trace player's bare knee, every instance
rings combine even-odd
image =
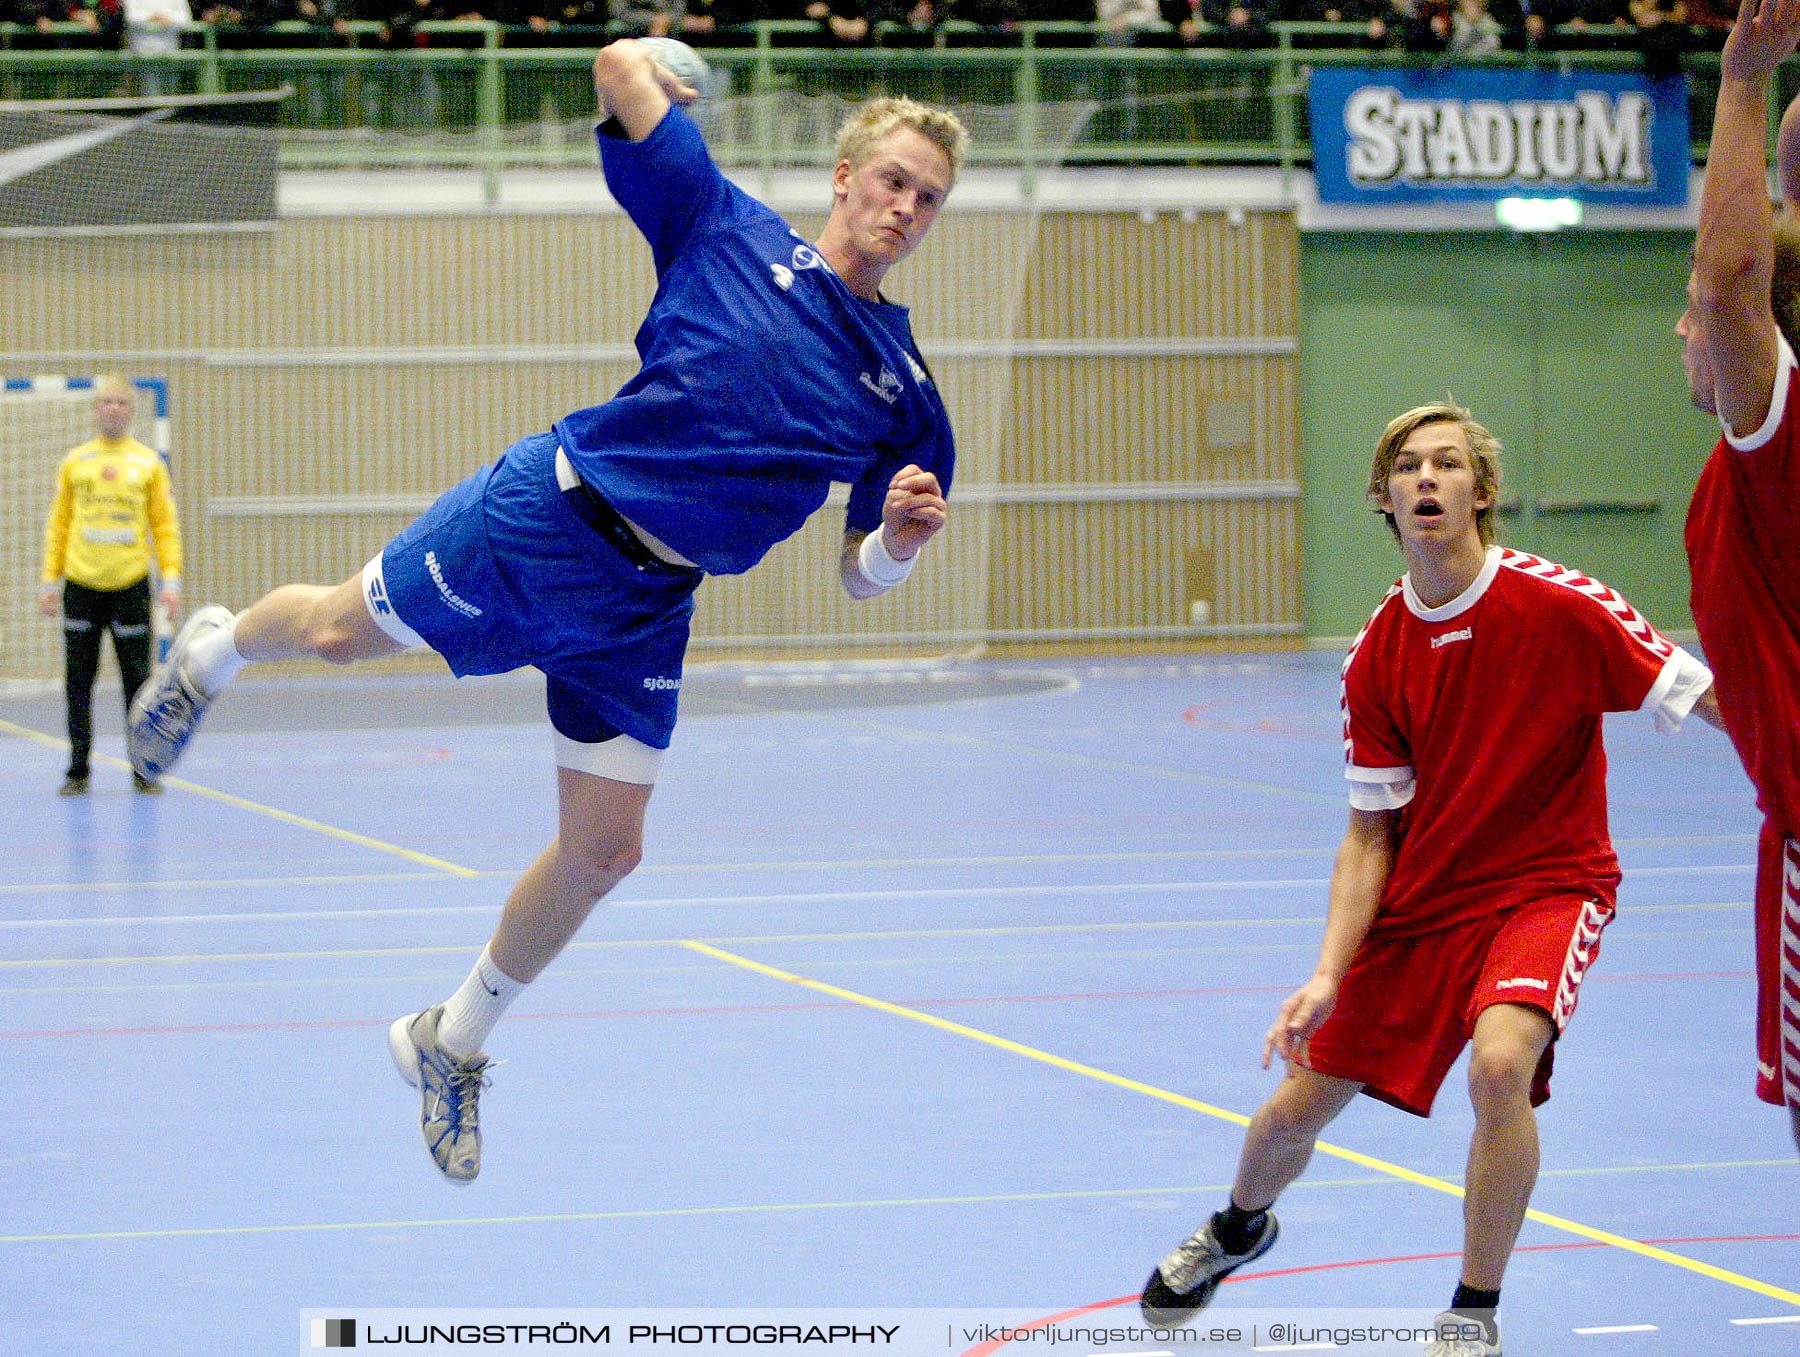
[[[1477,1046],[1471,1055],[1468,1075],[1471,1103],[1479,1110],[1502,1107],[1528,1101],[1533,1078],[1539,1059],[1538,1054],[1526,1044],[1508,1041],[1496,1041]]]
[[[1297,1082],[1290,1080],[1284,1083],[1257,1114],[1266,1138],[1290,1146],[1309,1146],[1330,1119],[1304,1092]]]
[[[584,893],[598,900],[632,872],[642,861],[642,841],[639,835],[631,834],[592,840],[578,845],[563,844],[561,850],[564,869],[577,881]]]

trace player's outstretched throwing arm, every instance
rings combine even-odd
[[[651,135],[673,103],[687,105],[699,97],[699,91],[652,58],[649,50],[632,39],[620,39],[603,48],[596,57],[593,74],[597,100],[603,119],[616,119],[631,140],[640,141]]]
[[[840,574],[845,589],[853,598],[864,599],[879,596],[908,578],[919,552],[947,522],[947,501],[936,475],[912,463],[900,469],[891,479],[883,505],[881,528],[871,534],[847,528],[840,558]]]

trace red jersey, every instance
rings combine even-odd
[[[1717,698],[1726,728],[1753,784],[1763,813],[1787,834],[1800,833],[1800,423],[1795,423],[1797,370],[1794,352],[1782,339],[1770,410],[1762,428],[1745,438],[1721,437],[1699,479],[1686,523],[1686,544],[1691,570],[1691,605],[1704,653],[1721,678]]]
[[[1657,632],[1622,597],[1595,580],[1523,552],[1490,546],[1485,568],[1463,595],[1435,609],[1423,608],[1405,577],[1388,594],[1352,647],[1343,669],[1345,744],[1352,805],[1365,810],[1400,809],[1398,850],[1369,937],[1412,935],[1552,896],[1575,895],[1611,904],[1620,875],[1607,824],[1602,716],[1606,711],[1651,710],[1660,729],[1673,730],[1712,681],[1706,667]]]

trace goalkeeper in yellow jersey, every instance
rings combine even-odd
[[[73,449],[61,463],[45,535],[45,555],[39,605],[44,616],[55,617],[60,603],[64,631],[67,725],[72,754],[60,795],[79,796],[89,791],[92,697],[103,633],[111,632],[126,707],[150,674],[152,633],[149,571],[153,551],[161,580],[159,603],[172,617],[178,609],[182,546],[167,468],[158,453],[130,436],[137,391],[124,377],[109,375],[95,382],[94,416],[97,437]],[[141,793],[161,792],[160,784],[134,773],[134,787]]]

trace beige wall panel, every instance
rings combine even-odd
[[[1224,626],[1282,625],[1298,616],[1297,501],[1249,502],[1122,503],[1092,506],[1059,504],[1006,506],[998,515],[990,624],[997,632],[1188,625],[1195,552],[1204,558],[1212,587],[1211,622]],[[1015,553],[1004,550],[1007,543],[1030,544]]]
[[[1040,218],[1037,253],[1024,296],[1022,336],[1032,339],[1128,340],[1132,339],[1292,337],[1297,323],[1298,238],[1290,215],[1251,212],[1234,228],[1223,213],[1197,213],[1190,222],[1177,213],[1163,212],[1146,222],[1136,213],[1049,213]],[[1053,259],[1060,267],[1042,266]]]
[[[1297,473],[1297,429],[1292,411],[1297,398],[1298,360],[1287,356],[1246,357],[1066,357],[1018,359],[1010,436],[1003,440],[1001,478],[1009,483],[1289,480]],[[1233,436],[1216,446],[1211,435],[1215,428]],[[1228,419],[1211,415],[1215,405],[1235,412]],[[1234,433],[1247,425],[1250,441],[1244,444]]]

